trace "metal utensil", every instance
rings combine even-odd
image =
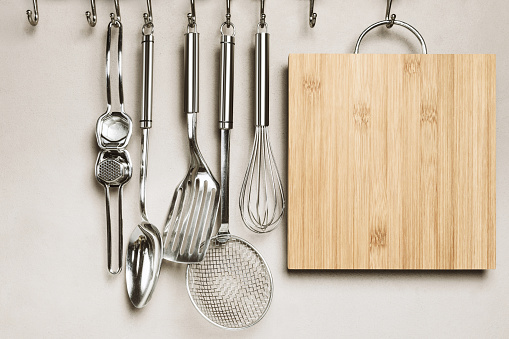
[[[106,54],[106,69],[107,91],[107,109],[105,113],[99,117],[96,126],[96,136],[98,144],[102,149],[122,149],[126,147],[130,139],[132,132],[132,119],[125,113],[124,104],[122,68],[122,43],[123,27],[120,21],[112,19],[108,26]],[[112,112],[111,85],[110,75],[111,61],[111,38],[113,25],[118,28],[118,71],[120,112]]]
[[[285,201],[284,192],[281,180],[273,154],[269,139],[268,127],[269,123],[269,43],[270,35],[267,31],[267,24],[265,20],[265,15],[262,11],[262,17],[258,26],[258,31],[256,36],[256,125],[255,138],[249,164],[246,171],[240,195],[239,204],[242,218],[247,227],[251,230],[258,233],[265,233],[274,230],[280,223],[283,218],[285,207]]]
[[[128,243],[126,262],[126,284],[129,297],[133,305],[138,308],[142,308],[149,302],[158,280],[162,259],[162,238],[158,228],[148,221],[146,210],[146,184],[148,160],[149,130],[152,126],[153,60],[154,45],[153,24],[147,15],[145,24],[142,29],[143,41],[143,104],[142,117],[140,123],[142,130],[142,148],[140,172],[140,206],[142,222],[133,230]],[[150,0],[147,0],[150,9]]]
[[[122,35],[123,29],[120,20],[119,10],[117,7],[117,16],[111,13],[111,21],[108,26],[106,53],[107,104],[107,109],[105,113],[99,117],[96,127],[96,138],[101,151],[97,159],[95,170],[96,179],[105,187],[106,197],[107,230],[108,256],[108,268],[111,274],[116,274],[122,270],[123,250],[123,242],[122,199],[122,191],[123,185],[129,181],[132,175],[132,165],[129,153],[125,149],[131,136],[132,130],[132,119],[124,112],[124,103],[122,77]],[[114,26],[118,28],[118,67],[120,112],[112,112],[111,97],[110,74],[111,60],[110,56],[112,28]],[[119,196],[118,201],[118,267],[112,268],[113,255],[112,250],[111,228],[110,205],[110,187],[118,187]]]
[[[229,231],[229,176],[230,154],[230,131],[233,127],[233,78],[235,37],[222,35],[221,43],[222,49],[222,71],[220,124],[221,136],[221,226],[217,236],[213,238],[203,261],[199,263],[188,265],[186,276],[187,289],[194,306],[210,322],[220,327],[228,329],[240,329],[249,327],[261,320],[268,310],[272,299],[273,291],[273,281],[269,267],[259,252],[248,242],[238,237],[231,235]]]
[[[196,31],[195,15],[191,13],[187,15],[189,19],[188,31],[185,35],[185,110],[188,122],[188,134],[190,153],[190,165],[188,173],[176,189],[171,203],[170,210],[163,234],[164,244],[164,259],[176,262],[186,263],[197,262],[202,260],[209,245],[212,231],[214,227],[219,207],[219,185],[211,173],[198,147],[196,139],[196,122],[199,109],[198,95],[199,79],[199,35]],[[194,28],[194,32],[189,31]]]
[[[132,304],[137,308],[142,308],[149,302],[158,280],[159,276],[162,259],[162,239],[159,230],[152,224],[142,221],[133,231],[130,237],[127,251],[126,264],[126,282],[128,294]]]
[[[96,180],[105,187],[106,205],[107,229],[108,270],[112,274],[117,274],[122,270],[123,250],[123,233],[122,205],[123,185],[129,181],[132,175],[132,169],[131,160],[129,154],[126,150],[105,150],[100,152],[96,162],[95,171]],[[118,247],[117,260],[113,260],[113,256],[112,249],[113,245],[110,206],[110,187],[118,188]],[[118,266],[115,268],[112,267],[112,261],[118,262]]]

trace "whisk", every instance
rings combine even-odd
[[[250,161],[244,179],[240,194],[239,204],[242,218],[247,227],[251,230],[258,233],[265,233],[274,230],[280,223],[284,214],[285,204],[284,193],[280,177],[270,144],[268,128],[269,124],[269,41],[270,35],[267,31],[267,26],[262,4],[261,16],[256,35],[256,126],[255,137]]]

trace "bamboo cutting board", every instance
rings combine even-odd
[[[289,130],[288,269],[495,269],[495,229],[496,55],[298,55],[289,56]]]

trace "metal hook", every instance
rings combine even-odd
[[[266,17],[264,9],[265,5],[265,0],[261,0],[260,16],[260,20],[259,25],[261,28],[265,27],[266,23],[265,21]]]
[[[97,16],[95,4],[95,0],[91,0],[91,6],[92,12],[88,11],[85,12],[87,19],[88,22],[91,27],[95,27],[97,22]]]
[[[309,24],[311,28],[315,27],[317,15],[318,14],[314,13],[314,0],[310,0],[310,9]]]
[[[230,4],[230,0],[226,0],[227,9],[226,14],[226,26],[229,28],[231,25],[231,19]]]
[[[38,7],[37,0],[33,0],[33,5],[34,9],[33,14],[34,14],[32,17],[32,12],[31,10],[27,10],[26,12],[28,19],[29,23],[33,26],[35,26],[38,24],[39,16],[38,11]]]
[[[121,21],[121,16],[120,11],[119,0],[114,0],[115,6],[115,13],[110,13],[111,22],[114,23],[120,23]]]
[[[150,25],[153,24],[153,20],[152,9],[151,0],[147,0],[147,13],[144,13],[143,17],[146,25]]]
[[[188,20],[188,27],[192,28],[196,26],[196,17],[195,6],[195,2],[194,0],[190,0],[191,9],[191,13],[189,13],[187,14]]]
[[[396,14],[392,14],[391,16],[390,11],[391,13],[392,0],[387,0],[387,4],[386,11],[385,20],[389,20],[391,22],[385,26],[388,28],[392,28],[394,24],[394,22],[396,18]]]

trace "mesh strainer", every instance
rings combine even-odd
[[[272,276],[268,266],[263,258],[250,243],[240,238],[230,235],[223,235],[212,239],[205,258],[201,263],[189,265],[186,273],[187,289],[190,297],[195,307],[207,320],[220,327],[228,329],[241,329],[249,327],[260,321],[268,310],[272,299],[273,289]]]
[[[230,130],[233,126],[233,58],[235,41],[233,37],[223,35],[221,42],[222,49],[221,84],[222,89],[220,119],[221,141],[221,226],[217,236],[212,239],[203,261],[195,264],[188,265],[186,276],[187,287],[189,295],[195,307],[207,320],[220,327],[228,329],[241,329],[249,327],[260,321],[267,312],[272,299],[273,289],[273,281],[269,267],[258,251],[246,241],[229,233],[229,180]]]

